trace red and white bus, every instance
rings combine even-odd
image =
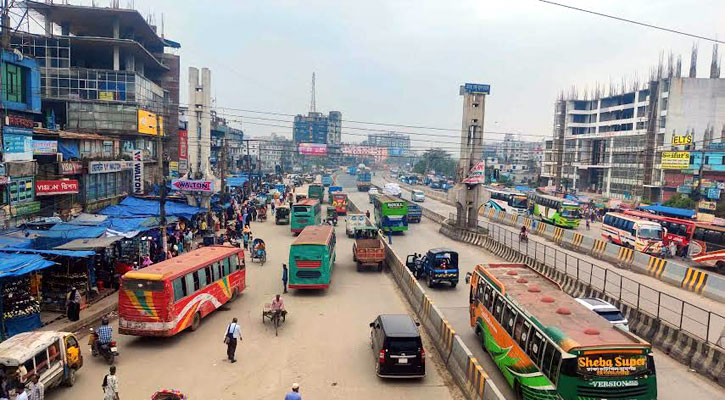
[[[226,246],[211,246],[198,249],[136,271],[127,272],[122,278],[119,294],[119,333],[140,336],[172,336],[188,328],[195,330],[200,326],[201,319],[228,302],[236,299],[246,286],[244,253],[241,248]]]
[[[678,251],[689,244],[695,230],[695,221],[663,216],[641,211],[628,210],[623,212],[623,214],[658,223],[666,230],[665,241],[665,245],[669,245],[670,242],[674,241],[678,247]]]
[[[609,212],[605,215],[602,223],[601,234],[606,239],[611,242],[625,247],[629,247],[641,252],[651,254],[660,254],[662,250],[663,244],[664,231],[659,223],[645,220],[632,216],[620,213]]]

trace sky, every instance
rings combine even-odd
[[[464,82],[491,84],[491,93],[486,100],[485,131],[516,133],[523,139],[536,140],[551,136],[554,103],[561,90],[592,88],[598,82],[605,86],[637,77],[644,81],[663,53],[683,56],[683,71],[688,71],[691,45],[699,45],[698,76],[708,76],[712,47],[710,42],[586,14],[532,0],[371,0],[357,1],[301,0],[297,1],[249,0],[135,0],[134,5],[144,16],[152,14],[159,26],[163,15],[165,37],[180,42],[182,103],[186,102],[188,66],[211,68],[214,103],[230,120],[240,121],[246,134],[256,137],[274,132],[291,138],[291,117],[252,113],[245,110],[291,114],[308,113],[312,72],[316,72],[316,102],[318,111],[342,111],[344,143],[365,140],[365,128],[384,129],[388,127],[344,121],[374,122],[445,128],[441,130],[394,127],[389,129],[410,133],[414,149],[439,146],[450,149],[460,136],[462,101],[457,88]],[[725,39],[725,0],[559,0],[563,3],[717,39]],[[503,135],[487,132],[483,139],[500,139]],[[74,4],[90,5],[91,0],[70,0]],[[97,5],[106,5],[111,0],[95,0]],[[284,119],[282,122],[254,118]],[[284,125],[275,128],[259,124]],[[123,8],[130,0],[120,0]]]

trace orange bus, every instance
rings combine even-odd
[[[246,286],[244,252],[241,248],[226,246],[212,246],[201,248],[136,271],[130,271],[122,276],[119,293],[119,333],[140,336],[172,336],[188,328],[195,330],[200,326],[201,319],[228,302],[236,299]]]
[[[348,203],[348,195],[345,193],[338,192],[332,194],[332,204],[335,208],[338,215],[346,215],[347,211]]]

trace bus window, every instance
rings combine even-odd
[[[228,259],[221,263],[222,264],[223,276],[227,276],[229,275],[231,271],[230,268],[230,264],[228,260]]]
[[[206,280],[205,283],[207,285],[211,284],[214,282],[213,275],[213,269],[211,265],[205,267]]]
[[[200,271],[196,271],[192,273],[193,279],[193,285],[194,291],[198,291],[201,287],[199,272],[202,272]]]
[[[556,385],[558,378],[559,370],[559,366],[561,359],[561,354],[559,351],[555,351],[552,359],[550,375],[549,374],[550,379],[554,385]]]
[[[188,295],[188,294],[185,283],[184,277],[179,277],[173,281],[174,297],[175,301],[178,301],[184,297]]]
[[[555,348],[551,343],[547,343],[546,349],[544,355],[541,367],[542,367],[542,371],[544,375],[549,376],[551,370],[551,366],[554,354],[558,352]]]
[[[503,318],[503,324],[505,329],[509,334],[513,334],[514,323],[516,315],[515,311],[511,305],[507,303],[505,306],[505,310]]]
[[[540,365],[541,354],[543,350],[545,343],[542,336],[538,331],[534,331],[533,335],[531,339],[528,351],[528,354],[531,358],[535,365]]]
[[[612,219],[611,215],[605,215],[604,219],[603,221],[605,225],[611,225],[611,221]]]
[[[702,228],[696,228],[694,234],[693,238],[696,240],[704,240],[704,229]]]
[[[632,234],[634,236],[636,236],[636,233],[634,228],[634,224],[636,224],[632,221],[626,221],[625,227],[625,231],[626,230]]]
[[[221,275],[220,270],[219,263],[213,263],[211,264],[212,268],[213,279],[215,282],[221,279]]]
[[[193,293],[194,289],[194,280],[191,272],[184,277],[185,278],[186,288],[189,294]]]
[[[493,303],[493,292],[491,287],[487,285],[486,284],[484,295],[484,306],[491,312],[493,312],[493,307],[492,309]]]
[[[515,323],[513,335],[513,339],[517,342],[520,340],[523,329],[524,318],[520,315],[516,320]]]
[[[522,317],[524,316],[520,316],[519,319],[523,321],[522,328],[522,330],[519,338],[517,335],[516,339],[520,346],[525,352],[526,348],[526,344],[530,334],[531,324]]]
[[[713,230],[706,230],[704,240],[706,243],[719,244],[721,243],[721,238],[722,240],[721,234],[720,232]]]
[[[496,294],[496,298],[494,304],[495,304],[494,317],[496,320],[503,324],[502,321],[503,304],[503,300],[501,296]]]

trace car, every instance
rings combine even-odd
[[[627,331],[629,330],[628,325],[628,321],[617,307],[603,300],[592,297],[583,297],[574,299],[582,305],[606,319],[613,325],[618,326]]]
[[[418,327],[419,323],[415,322],[412,317],[406,314],[382,314],[369,324],[371,331],[371,344],[376,360],[376,374],[382,378],[423,378],[425,374],[425,352]]]
[[[424,202],[425,198],[425,195],[423,191],[419,190],[413,190],[411,193],[411,200],[417,202]]]
[[[368,191],[369,199],[369,203],[371,203],[372,204],[374,196],[379,194],[379,190],[375,187],[370,187],[370,189]]]

